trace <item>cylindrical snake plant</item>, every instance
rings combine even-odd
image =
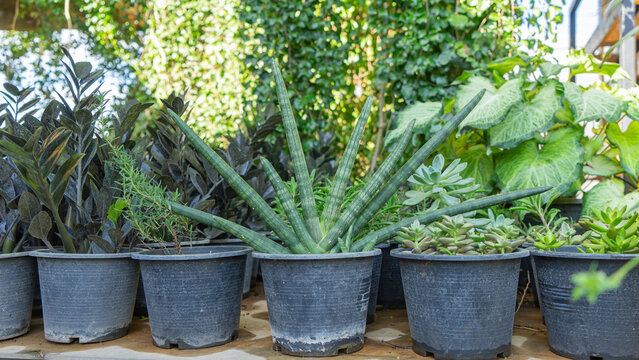
[[[392,237],[400,229],[418,219],[423,224],[428,224],[446,215],[451,216],[548,191],[551,187],[544,187],[512,192],[470,201],[406,219],[369,234],[352,243],[360,231],[432,153],[437,147],[443,143],[478,103],[485,91],[480,92],[437,133],[425,144],[391,177],[392,172],[412,136],[413,121],[389,156],[366,184],[364,188],[340,215],[340,209],[363,132],[371,110],[372,98],[368,99],[361,112],[338,168],[323,213],[319,216],[312,189],[312,185],[286,88],[279,69],[273,60],[273,73],[285,131],[293,164],[295,179],[299,186],[302,210],[300,214],[290,193],[279,176],[269,162],[262,158],[261,163],[275,191],[290,226],[278,216],[275,212],[217,153],[207,146],[175,112],[167,109],[168,116],[173,119],[186,136],[230,185],[256,212],[281,239],[285,247],[258,233],[229,221],[195,209],[175,203],[170,204],[173,212],[228,232],[241,239],[260,252],[274,253],[317,254],[344,251],[361,251],[370,249],[376,244]]]

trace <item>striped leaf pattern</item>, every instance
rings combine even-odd
[[[428,140],[398,171],[375,197],[370,201],[368,205],[359,216],[354,225],[354,233],[357,234],[373,217],[386,203],[408,179],[425,160],[441,145],[480,101],[486,90],[482,90],[435,135]]]
[[[276,192],[276,195],[283,207],[288,220],[296,234],[305,248],[294,251],[298,253],[305,251],[315,254],[322,253],[308,231],[302,218],[298,211],[298,210],[289,191],[272,165],[267,159],[261,157],[260,161],[266,173],[268,178]]]
[[[197,149],[232,187],[281,238],[286,248],[259,234],[232,222],[204,212],[171,202],[171,210],[176,213],[231,233],[260,252],[281,254],[292,253],[333,253],[343,251],[360,251],[372,249],[374,245],[392,237],[398,229],[411,223],[417,218],[422,224],[429,224],[444,215],[454,215],[522,198],[547,191],[550,187],[529,189],[467,201],[453,206],[406,219],[378,230],[351,243],[361,230],[418,168],[453,132],[480,101],[485,91],[481,91],[436,134],[425,144],[391,177],[391,173],[411,138],[415,120],[411,122],[393,151],[341,215],[339,213],[363,132],[372,106],[372,98],[368,99],[361,112],[339,166],[320,222],[312,188],[312,184],[285,84],[279,69],[273,60],[273,71],[279,103],[296,179],[300,192],[302,215],[298,211],[292,196],[271,164],[265,159],[259,159],[284,209],[290,228],[242,178],[197,136],[180,117],[168,108],[167,112]]]
[[[295,178],[298,183],[303,214],[306,223],[310,233],[315,241],[319,241],[322,236],[321,228],[319,218],[312,188],[312,183],[309,174],[296,123],[292,110],[287,91],[280,71],[274,59],[272,65],[278,99],[282,116],[283,123],[295,174]]]
[[[412,130],[416,121],[412,120],[398,144],[394,148],[389,156],[366,184],[364,188],[350,204],[335,224],[329,231],[319,244],[322,249],[329,250],[337,243],[339,237],[342,237],[367,203],[380,186],[388,179],[393,168],[404,151],[408,143],[412,136]]]
[[[353,132],[350,138],[334,178],[333,184],[328,196],[328,204],[324,209],[322,216],[322,224],[324,229],[330,229],[335,223],[338,217],[344,196],[356,157],[360,141],[370,114],[372,103],[372,96],[367,99],[357,121]]]
[[[176,123],[195,147],[220,174],[229,184],[256,212],[289,248],[294,248],[299,242],[294,233],[248,183],[247,183],[214,151],[204,143],[186,123],[174,112],[170,109],[167,109],[169,115]]]

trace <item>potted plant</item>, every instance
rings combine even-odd
[[[7,339],[22,335],[29,331],[32,312],[35,279],[37,271],[35,260],[23,249],[34,240],[33,234],[38,235],[36,226],[37,220],[36,215],[41,211],[41,207],[35,195],[29,191],[27,185],[18,177],[16,168],[9,159],[0,158],[0,276],[3,280],[0,286],[0,303],[4,304],[0,309],[0,339]],[[24,122],[25,118],[33,109],[35,102],[29,99],[30,89],[19,89],[9,83],[5,83],[2,95],[6,102],[0,105],[0,131],[6,131],[10,124]],[[34,226],[30,226],[33,220]]]
[[[462,201],[473,198],[479,188],[472,177],[465,176],[463,172],[468,164],[457,159],[446,166],[443,154],[437,154],[429,165],[422,164],[408,180],[411,189],[403,192],[404,200],[400,203],[403,207],[403,216],[409,216],[413,213],[424,213],[452,205],[458,204]],[[397,242],[391,242],[388,248],[382,249],[383,255],[383,266],[380,285],[379,303],[386,308],[405,308],[404,294],[400,271],[399,260],[391,255],[391,250],[397,247]],[[415,109],[415,105],[399,113],[397,121],[401,121]]]
[[[600,295],[595,303],[593,298],[583,299],[578,293],[571,296],[575,287],[573,281],[578,274],[597,268],[596,278],[603,278],[625,268],[629,260],[636,259],[639,252],[638,219],[639,215],[630,211],[625,207],[596,210],[592,210],[593,215],[582,218],[581,223],[591,230],[587,239],[583,241],[578,252],[548,251],[535,251],[531,252],[540,294],[542,309],[548,331],[548,339],[551,350],[560,355],[576,359],[587,358],[602,358],[637,359],[639,352],[639,312],[636,305],[636,296],[639,292],[639,270],[627,268],[623,288],[616,287]]]
[[[61,95],[59,101],[51,101],[44,110],[40,119],[33,117],[34,111],[29,111],[19,122],[15,116],[2,131],[0,153],[11,159],[20,178],[36,196],[43,209],[34,215],[29,226],[29,233],[43,242],[48,249],[31,252],[37,258],[40,289],[42,298],[45,338],[50,341],[68,343],[76,339],[81,343],[111,340],[126,334],[131,320],[139,269],[125,248],[126,231],[107,216],[112,200],[109,189],[97,186],[109,186],[104,175],[103,159],[108,156],[99,149],[100,139],[94,132],[96,122],[101,118],[103,103],[99,90],[95,85],[102,75],[102,70],[93,70],[89,63],[74,61],[64,49],[69,64],[65,63],[68,71],[67,82],[72,99],[68,101]],[[54,224],[64,252],[59,251],[48,238]],[[128,133],[124,122],[113,119],[117,123],[120,140]],[[125,115],[136,119],[139,112],[134,109]]]
[[[0,309],[0,339],[4,340],[24,334],[29,331],[32,312],[36,271],[35,259],[30,256],[29,252],[21,251],[22,245],[29,234],[25,229],[38,211],[39,205],[34,195],[26,191],[18,197],[18,209],[10,209],[4,197],[0,199],[0,250],[0,276],[3,280],[0,286],[0,301],[3,305]],[[3,194],[8,194],[4,190],[13,186],[12,172],[0,175]],[[5,170],[11,169],[5,160],[0,158],[0,167],[8,166]]]
[[[517,249],[524,241],[517,228],[502,218],[492,222],[466,218],[460,215],[455,217],[447,217],[427,227],[417,221],[398,232],[397,240],[402,243],[403,248],[394,249],[391,254],[399,259],[414,352],[424,356],[432,355],[438,359],[486,359],[509,355],[515,311],[520,260],[528,255],[528,251]]]
[[[267,230],[265,224],[208,163],[204,157],[196,151],[174,122],[167,118],[161,116],[156,118],[149,130],[151,136],[148,154],[144,161],[154,179],[171,191],[178,191],[181,202],[203,211],[232,219],[238,223],[260,232]],[[277,127],[281,122],[281,116],[274,114],[274,106],[269,106],[257,115],[259,120],[256,126],[248,124],[223,139],[229,144],[216,150],[239,174],[245,178],[262,197],[268,200],[273,198],[274,190],[259,167],[259,156],[267,156],[280,170],[288,165],[288,157],[282,149],[271,145],[266,139]],[[193,224],[193,240],[184,241],[183,245],[230,245],[245,244],[239,239],[229,237],[228,233],[200,224]],[[246,264],[247,268],[244,276],[244,296],[248,295],[252,281],[257,276],[257,263],[249,252]],[[188,105],[182,96],[172,95],[162,102],[178,115],[183,115]],[[156,247],[165,246],[160,243],[149,242],[145,247]],[[173,243],[167,238],[169,246]]]
[[[133,259],[139,260],[153,342],[156,346],[164,348],[194,349],[220,345],[237,338],[240,317],[243,277],[249,246],[187,246],[182,240],[191,236],[192,230],[188,220],[169,211],[169,201],[179,201],[179,191],[169,192],[141,171],[137,163],[122,146],[113,146],[113,168],[119,175],[119,183],[122,189],[122,199],[126,205],[124,215],[133,226],[140,241],[161,243],[161,247],[132,254]],[[172,246],[166,246],[166,239],[172,239]]]
[[[417,219],[429,223],[446,214],[457,214],[546,191],[549,188],[537,188],[470,201],[403,220],[366,234],[360,232],[421,164],[450,134],[476,104],[484,93],[479,94],[436,135],[419,150],[391,177],[391,172],[409,141],[414,122],[409,123],[406,131],[387,159],[366,183],[364,187],[344,210],[341,206],[359,144],[372,104],[371,98],[366,102],[339,165],[326,205],[320,215],[317,209],[310,178],[285,85],[278,67],[273,61],[273,73],[296,181],[299,187],[300,213],[290,193],[269,161],[262,158],[262,166],[274,188],[278,199],[286,213],[286,222],[215,152],[209,148],[177,114],[169,109],[167,115],[172,118],[198,150],[233,188],[256,212],[279,237],[284,247],[260,234],[222,218],[176,203],[169,203],[173,212],[231,233],[253,247],[257,251],[254,255],[261,263],[274,347],[284,353],[305,356],[336,355],[341,349],[348,352],[359,350],[363,345],[373,260],[379,250],[372,251],[375,245],[391,238],[398,229]]]

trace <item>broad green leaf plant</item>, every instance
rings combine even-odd
[[[445,215],[451,216],[545,192],[551,187],[541,187],[517,191],[463,202],[459,204],[407,218],[355,239],[360,232],[415,171],[456,128],[480,101],[484,91],[478,93],[468,104],[447,121],[442,130],[429,139],[420,149],[393,174],[396,165],[411,137],[415,121],[410,122],[405,132],[390,154],[346,208],[341,207],[364,128],[368,119],[372,100],[368,100],[357,120],[354,131],[349,141],[334,178],[327,202],[320,214],[317,208],[310,177],[286,87],[279,69],[273,60],[272,71],[274,78],[286,136],[293,164],[293,169],[301,202],[301,213],[297,207],[291,194],[268,160],[262,159],[261,164],[275,190],[279,203],[283,208],[289,225],[214,151],[203,142],[181,117],[168,108],[165,115],[173,119],[193,145],[233,188],[256,212],[279,237],[283,241],[283,246],[260,234],[222,218],[173,202],[169,202],[171,210],[175,213],[226,231],[243,240],[260,252],[271,253],[319,254],[370,250],[378,243],[391,238],[400,229],[418,220],[423,224],[429,224]]]
[[[484,68],[466,72],[457,79],[458,90],[455,97],[443,100],[440,111],[445,115],[453,111],[460,111],[480,90],[487,93],[459,126],[461,130],[439,148],[449,164],[456,157],[469,164],[462,175],[476,178],[482,187],[489,190],[495,186],[503,192],[538,186],[553,186],[553,190],[540,195],[545,203],[556,195],[571,196],[581,189],[581,185],[587,180],[598,178],[602,182],[584,193],[583,215],[588,215],[592,209],[611,206],[639,204],[639,196],[636,192],[623,196],[621,178],[631,190],[638,188],[639,175],[639,88],[625,89],[617,87],[617,81],[627,76],[618,64],[605,63],[581,52],[573,52],[569,56],[566,64],[560,64],[537,57],[517,56],[495,61]],[[573,77],[585,73],[601,75],[607,82],[599,81],[585,88],[568,80]],[[399,113],[394,127],[387,138],[387,146],[393,145],[397,138],[394,129],[403,129],[408,118]],[[626,118],[632,119],[623,130],[620,121]],[[432,119],[427,124],[436,129],[440,124]],[[429,104],[429,109],[438,109],[437,104]],[[593,135],[589,135],[585,128],[592,129]]]

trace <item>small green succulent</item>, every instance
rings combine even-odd
[[[430,166],[421,165],[416,171],[408,180],[414,190],[406,191],[406,198],[404,205],[411,206],[423,203],[424,201],[428,201],[429,210],[439,209],[443,204],[449,206],[459,204],[463,198],[463,195],[475,192],[481,186],[478,184],[473,184],[474,178],[464,178],[460,175],[467,165],[466,163],[461,163],[459,159],[455,159],[449,166],[444,169],[444,155],[438,154],[434,159]]]
[[[557,236],[551,231],[549,230],[544,233],[540,232],[535,233],[536,239],[534,242],[534,246],[538,249],[548,251],[552,250],[557,249],[567,244],[566,240],[559,240]]]
[[[414,253],[456,255],[472,255],[510,253],[514,251],[525,242],[518,230],[515,226],[493,227],[482,229],[477,227],[471,220],[459,215],[452,217],[444,215],[440,221],[434,222],[431,226],[426,227],[418,222],[414,222],[408,227],[402,228],[394,239],[403,246],[410,249]]]
[[[513,228],[511,229],[491,228],[490,230],[482,234],[484,240],[480,242],[480,246],[479,248],[481,252],[486,254],[509,253],[514,251],[525,243],[525,239],[521,237],[519,231]]]
[[[638,227],[639,229],[638,213],[631,215],[627,214],[627,209],[625,206],[620,208],[607,208],[603,210],[599,210],[593,209],[593,216],[585,216],[580,223],[590,228],[592,232],[587,240],[581,243],[587,253],[625,253],[630,254],[639,253],[639,240]]]
[[[410,226],[402,227],[395,238],[395,241],[399,243],[404,247],[410,249],[415,253],[421,253],[427,250],[432,245],[432,234],[427,230],[426,226],[421,224],[417,219]]]

